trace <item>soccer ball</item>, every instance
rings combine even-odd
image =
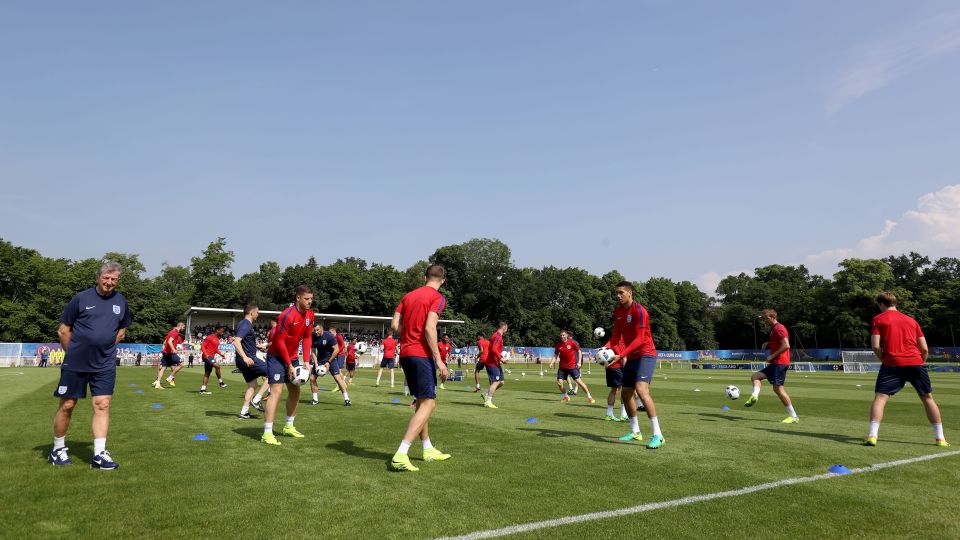
[[[504,360],[509,360],[510,358],[510,352],[508,351],[503,351],[501,355],[501,359]]]
[[[612,363],[612,359],[616,354],[612,349],[606,348],[600,348],[597,352],[595,360],[597,364],[606,367]]]
[[[319,377],[322,377],[326,375],[328,371],[327,365],[324,363],[325,364],[320,364],[314,367],[314,374]]]
[[[355,349],[357,353],[358,354],[363,354],[367,351],[368,345],[366,342],[359,342],[355,345]]]
[[[605,335],[605,330],[601,327],[596,327],[593,332],[595,337],[599,339],[599,338],[603,338]]]
[[[727,386],[725,391],[728,398],[735,400],[740,397],[740,391],[738,387],[730,385],[732,386]]]
[[[294,369],[294,377],[292,382],[297,385],[302,385],[306,383],[309,377],[309,370],[302,366],[296,366]]]

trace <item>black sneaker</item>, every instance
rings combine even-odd
[[[257,410],[263,412],[264,410],[263,400],[251,403],[251,406],[255,408]]]
[[[311,405],[318,405],[319,403],[319,401],[317,400],[312,400],[311,403]]]
[[[250,419],[255,418],[248,412],[244,413],[240,413],[238,416],[242,419]]]
[[[220,388],[226,388],[227,386],[224,382],[220,382],[219,385]]]
[[[351,406],[351,400],[347,399],[348,400],[344,400],[344,406],[348,406],[347,407]]]
[[[119,464],[113,460],[109,452],[105,450],[94,456],[91,462],[91,468],[105,470],[113,470],[119,468]]]

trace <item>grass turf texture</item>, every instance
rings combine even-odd
[[[121,367],[113,403],[108,447],[122,468],[109,473],[88,468],[92,452],[89,399],[79,402],[67,440],[74,466],[58,469],[44,463],[52,442],[53,393],[60,370],[29,368],[0,370],[1,434],[0,515],[5,537],[104,537],[177,538],[204,535],[369,538],[432,538],[721,491],[783,479],[824,473],[834,463],[852,468],[950,450],[936,448],[920,402],[909,387],[890,401],[877,448],[862,447],[874,375],[789,373],[787,384],[802,422],[796,426],[780,424],[786,413],[767,385],[758,404],[749,410],[725,397],[723,388],[732,383],[749,395],[749,374],[745,371],[659,370],[652,385],[667,443],[657,451],[615,440],[629,430],[628,424],[604,422],[606,388],[597,369],[585,377],[599,403],[590,406],[582,393],[562,405],[552,376],[516,369],[496,397],[500,410],[482,409],[479,394],[471,393],[472,376],[464,383],[448,383],[431,422],[432,441],[454,457],[443,463],[423,463],[418,442],[409,453],[420,473],[392,473],[387,466],[411,414],[401,388],[373,387],[374,370],[363,370],[350,392],[354,407],[344,408],[339,393],[321,392],[321,405],[311,406],[306,392],[295,423],[307,438],[280,437],[281,415],[275,425],[282,447],[261,445],[262,420],[237,419],[244,385],[239,375],[227,374],[228,389],[209,386],[214,395],[197,395],[202,368],[182,370],[175,389],[153,390],[154,368]],[[654,536],[678,538],[803,537],[960,537],[955,509],[960,502],[960,456],[680,507],[520,534],[517,538],[554,538],[560,534],[583,538]],[[960,443],[960,376],[931,374],[949,440]],[[649,439],[649,421],[640,416],[645,442]],[[198,432],[208,434],[209,441],[191,441]]]

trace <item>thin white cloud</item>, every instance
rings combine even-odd
[[[840,76],[831,81],[827,91],[827,111],[831,114],[870,93],[883,88],[919,67],[924,63],[938,56],[960,50],[960,11],[946,13],[922,20],[904,29],[854,48],[849,54],[850,60]]]
[[[753,270],[740,270],[737,271],[722,273],[711,271],[705,273],[696,278],[693,282],[700,290],[712,296],[716,294],[716,288],[722,279],[729,276],[735,276],[744,273],[753,276]]]

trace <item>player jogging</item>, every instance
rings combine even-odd
[[[623,379],[621,391],[621,397],[631,424],[631,433],[619,438],[624,441],[635,440],[642,440],[637,415],[637,396],[641,402],[651,423],[652,435],[647,449],[658,449],[666,442],[661,432],[654,402],[649,391],[656,363],[656,351],[649,324],[649,314],[643,306],[633,300],[633,287],[630,281],[621,281],[616,285],[615,292],[618,304],[614,311],[614,325],[610,340],[603,346],[613,349],[615,353],[611,363],[623,362]]]
[[[585,383],[581,380],[580,365],[577,358],[582,358],[582,353],[578,343],[571,339],[568,331],[564,330],[559,333],[561,341],[555,345],[554,357],[552,357],[549,366],[552,370],[555,361],[559,360],[559,364],[557,374],[557,384],[560,390],[562,402],[569,402],[570,398],[564,383],[568,377],[572,378],[579,387],[583,388],[587,395],[589,404],[596,402]]]
[[[244,401],[238,417],[245,419],[250,419],[249,407],[257,389],[257,380],[261,377],[265,378],[261,388],[268,386],[267,376],[268,372],[266,363],[257,357],[256,334],[253,325],[259,315],[259,307],[254,304],[247,304],[244,309],[244,317],[237,327],[233,342],[235,349],[235,362],[248,386],[244,395]]]
[[[356,365],[356,338],[347,345],[346,361],[345,364],[347,374],[346,379],[346,384],[354,385],[353,378],[355,377]]]
[[[336,342],[336,349],[334,355],[328,361],[328,369],[329,373],[333,378],[337,386],[330,391],[340,391],[343,397],[345,406],[351,406],[351,401],[346,388],[346,383],[341,372],[345,367],[346,344],[341,334],[339,334],[335,326],[329,326],[328,331],[333,337]]]
[[[777,312],[773,309],[763,309],[763,316],[772,327],[769,342],[763,344],[762,349],[769,348],[770,352],[766,359],[769,364],[763,369],[753,374],[751,378],[753,389],[751,396],[744,404],[747,408],[753,406],[758,400],[763,379],[768,379],[772,385],[774,393],[778,396],[785,407],[789,416],[781,423],[798,423],[799,419],[792,405],[791,399],[784,388],[785,381],[790,362],[790,349],[789,336],[786,328],[777,319]]]
[[[445,377],[448,368],[441,362],[437,339],[437,323],[446,303],[445,297],[437,291],[445,281],[445,271],[442,266],[434,264],[425,269],[425,285],[406,294],[396,309],[391,324],[391,332],[400,334],[400,364],[410,389],[416,399],[415,411],[397,451],[392,458],[390,466],[393,470],[414,472],[420,470],[409,461],[408,450],[418,436],[423,446],[423,459],[428,462],[448,460],[451,456],[433,447],[429,435],[429,419],[436,406],[436,369]]]
[[[59,398],[59,405],[54,420],[54,446],[47,459],[50,464],[58,466],[72,465],[65,440],[71,418],[78,399],[85,398],[89,385],[93,410],[92,427],[94,448],[91,468],[109,470],[120,467],[105,448],[109,425],[109,411],[116,380],[115,350],[132,321],[126,298],[115,290],[121,273],[121,265],[112,261],[105,261],[99,268],[96,275],[96,286],[77,293],[66,306],[60,318],[58,333],[60,343],[66,355],[61,367],[61,376],[53,397]]]
[[[503,335],[508,331],[508,324],[501,321],[489,340],[489,349],[484,364],[487,372],[489,385],[487,392],[484,393],[484,407],[488,408],[497,409],[498,407],[493,404],[493,397],[498,388],[503,385],[503,370],[502,366],[503,346]]]
[[[375,386],[379,387],[382,374],[384,368],[389,369],[390,377],[390,387],[393,388],[395,383],[395,362],[397,342],[393,337],[392,332],[387,334],[382,343],[383,357],[380,363],[380,367],[378,370]]]
[[[226,356],[219,350],[220,340],[226,328],[218,325],[214,333],[205,337],[201,344],[201,354],[204,365],[204,374],[200,390],[200,394],[212,394],[206,389],[211,372],[215,370],[221,388],[228,386],[223,382],[220,364],[215,357],[219,356],[226,361]]]
[[[166,381],[171,387],[175,387],[175,376],[182,368],[182,361],[177,351],[177,347],[184,341],[180,334],[185,328],[184,322],[178,322],[175,327],[168,332],[163,342],[161,360],[156,380],[152,386],[156,389],[163,389],[160,382],[166,369],[170,368],[171,372]]]
[[[945,438],[940,410],[932,395],[932,387],[925,362],[929,352],[925,337],[918,323],[912,318],[898,311],[896,296],[888,292],[882,292],[875,299],[881,313],[873,318],[871,332],[871,343],[874,354],[882,361],[875,385],[875,395],[871,408],[870,430],[863,444],[876,447],[880,425],[888,399],[904,387],[907,381],[913,386],[925,408],[927,417],[933,428],[936,446],[950,447]]]
[[[287,416],[282,434],[299,438],[305,437],[294,426],[295,419],[301,388],[293,382],[295,367],[299,366],[298,347],[302,347],[305,365],[310,366],[311,343],[312,339],[311,330],[314,314],[310,308],[313,297],[312,289],[305,285],[301,285],[296,288],[296,300],[294,304],[283,311],[278,318],[278,325],[268,352],[266,361],[271,392],[267,400],[264,417],[264,432],[260,440],[266,444],[280,445],[273,432],[273,423],[284,385],[286,385],[288,392],[286,407]]]
[[[453,348],[449,334],[443,334],[442,339],[438,344],[441,360],[445,366],[448,366],[448,357]],[[442,390],[446,390],[444,384],[447,380],[447,377],[441,373],[439,388]]]
[[[489,350],[489,341],[484,337],[482,333],[477,333],[477,345],[478,349],[477,360],[474,371],[475,381],[475,387],[473,391],[475,393],[480,391],[481,387],[479,380],[479,372],[485,368],[486,357]]]

